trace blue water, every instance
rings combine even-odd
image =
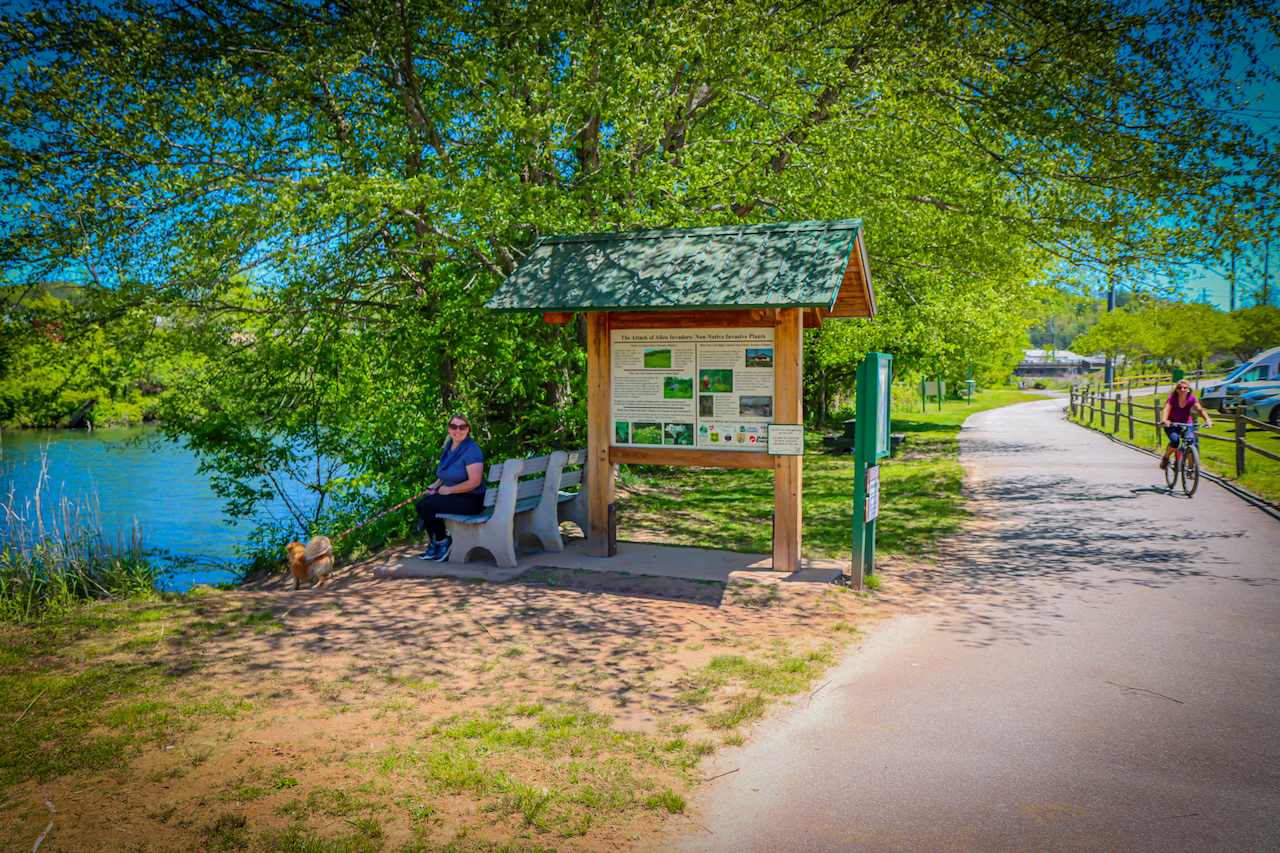
[[[15,510],[35,497],[38,484],[43,507],[55,506],[62,498],[82,505],[96,496],[103,529],[113,541],[117,530],[130,530],[135,519],[140,523],[148,547],[162,549],[193,561],[187,566],[179,562],[164,588],[182,592],[197,583],[225,582],[235,578],[230,568],[236,561],[236,546],[246,543],[250,525],[234,527],[223,514],[221,501],[211,490],[207,478],[196,473],[198,462],[192,452],[160,440],[151,428],[101,428],[89,432],[77,430],[17,430],[0,432],[0,501],[7,501],[12,492]],[[48,478],[40,486],[42,465]]]

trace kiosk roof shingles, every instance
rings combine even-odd
[[[641,310],[777,308],[815,308],[832,317],[874,317],[875,301],[860,219],[548,236],[540,240],[489,301],[488,307],[495,312],[551,312]]]

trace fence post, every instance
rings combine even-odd
[[[1240,477],[1246,472],[1245,451],[1245,434],[1246,426],[1242,412],[1243,406],[1237,406],[1234,411],[1235,427],[1236,461],[1236,478]]]
[[[1070,414],[1073,419],[1076,415],[1076,390],[1074,386],[1071,386],[1069,390],[1069,404]]]
[[[1157,396],[1153,404],[1153,421],[1155,425],[1155,439],[1157,446],[1163,446],[1161,439],[1161,419],[1162,407]]]
[[[1096,394],[1090,386],[1086,391],[1086,399],[1088,400],[1089,412],[1089,422],[1092,427],[1095,417],[1095,410]]]
[[[1128,424],[1129,440],[1132,444],[1135,440],[1134,422],[1133,417],[1134,413],[1132,396],[1131,391],[1127,396],[1127,406]]]
[[[1113,434],[1119,433],[1120,429],[1121,411],[1121,406],[1120,395],[1117,393],[1114,399],[1114,415]]]

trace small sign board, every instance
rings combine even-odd
[[[872,466],[866,470],[866,482],[867,496],[865,504],[865,516],[864,521],[869,522],[878,518],[880,489],[879,466]]]
[[[944,396],[946,385],[945,381],[933,380],[925,380],[924,385],[924,392],[925,396],[938,396],[941,392]]]
[[[804,424],[799,424],[768,424],[767,443],[769,455],[804,455]]]

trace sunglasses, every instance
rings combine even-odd
[[[470,424],[461,424],[449,423],[447,428],[454,430],[463,430],[470,429]]]

